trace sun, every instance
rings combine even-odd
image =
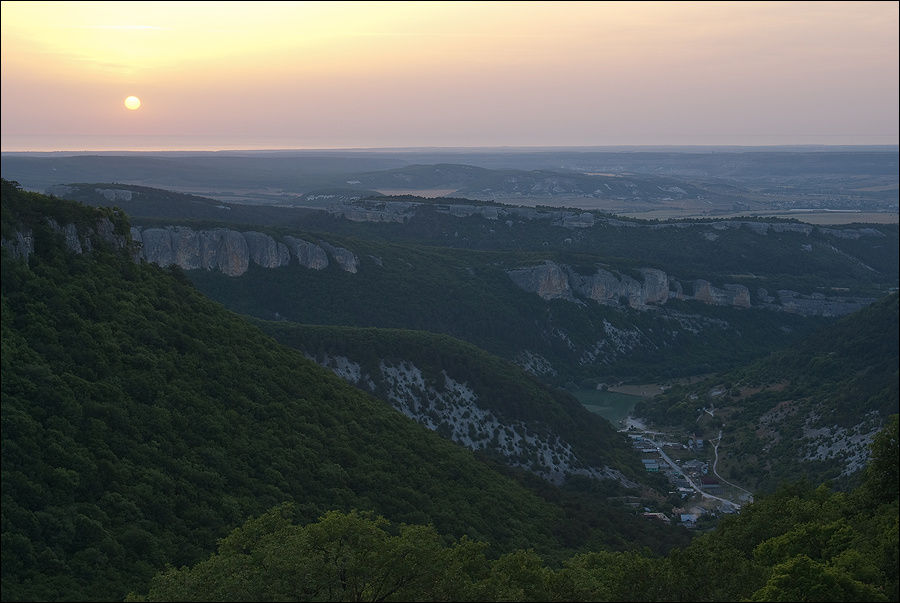
[[[124,106],[128,109],[133,111],[139,109],[141,106],[141,101],[138,97],[134,96],[128,96],[124,101]]]

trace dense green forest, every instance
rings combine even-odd
[[[715,530],[662,558],[634,552],[590,552],[574,555],[556,567],[548,566],[533,550],[519,549],[493,559],[485,555],[486,543],[463,538],[447,543],[431,525],[397,525],[366,513],[326,513],[316,523],[299,524],[292,506],[280,506],[244,524],[219,542],[218,553],[192,567],[171,568],[155,576],[147,593],[130,595],[128,600],[278,601],[282,600],[419,601],[896,601],[898,595],[898,426],[896,414],[889,426],[874,439],[872,460],[862,485],[849,494],[801,483],[788,486],[746,507],[740,514],[723,520]]]
[[[24,192],[4,181],[2,201],[2,596],[4,600],[114,600],[146,587],[148,579],[166,564],[194,564],[214,550],[215,542],[248,518],[285,502],[292,502],[296,519],[308,523],[330,510],[368,509],[394,522],[431,523],[444,537],[490,541],[492,555],[526,546],[554,556],[589,546],[667,548],[685,539],[686,532],[665,529],[601,502],[616,486],[578,482],[561,489],[504,473],[356,389],[197,292],[180,272],[133,261],[128,248],[91,234],[104,219],[114,223],[119,237],[128,232],[124,216]],[[16,257],[10,244],[17,232],[34,244],[27,258]],[[74,253],[60,225],[76,224],[84,253]]]

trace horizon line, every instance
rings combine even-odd
[[[163,147],[148,149],[58,149],[42,150],[0,149],[0,154],[50,154],[127,153],[131,154],[152,153],[237,153],[322,152],[392,152],[435,151],[536,151],[632,149],[769,149],[802,148],[848,149],[863,148],[900,148],[900,143],[852,144],[797,143],[795,144],[621,144],[599,145],[484,145],[462,146],[408,146],[374,147],[357,146],[339,147],[278,147],[250,148],[167,148]]]

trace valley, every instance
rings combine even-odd
[[[894,2],[338,2],[63,2],[3,0],[0,5],[0,603],[85,601],[634,602],[900,601],[900,191],[898,3]]]
[[[446,538],[473,538],[486,543],[485,567],[528,547],[550,573],[600,551],[675,575],[672,589],[691,593],[682,554],[711,555],[699,533],[719,535],[765,506],[783,484],[803,478],[851,491],[865,481],[870,447],[896,410],[898,229],[896,224],[811,224],[789,219],[753,217],[641,220],[570,206],[501,202],[477,198],[369,195],[366,191],[321,193],[319,208],[279,202],[237,203],[113,180],[55,183],[48,198],[4,181],[4,447],[5,537],[17,547],[4,588],[19,598],[56,598],[62,592],[114,598],[160,586],[162,562],[202,567],[218,539],[291,501],[290,521],[313,530],[326,513],[368,509],[391,522],[432,525]],[[51,524],[70,521],[80,528],[53,543]],[[86,568],[85,558],[106,562],[126,550],[104,575]],[[375,171],[368,187],[410,172],[395,168],[388,176]],[[765,584],[750,578],[729,592],[757,591]],[[53,402],[53,414],[33,402],[32,391]],[[52,553],[67,569],[56,575],[47,560]],[[760,562],[734,562],[764,577]],[[179,490],[202,502],[192,506]]]
[[[690,530],[709,522],[712,518],[739,511],[742,504],[753,500],[752,493],[730,482],[718,474],[719,449],[722,442],[721,429],[715,439],[706,443],[693,432],[680,428],[661,431],[662,427],[649,428],[632,414],[637,401],[648,399],[670,388],[672,384],[653,384],[619,385],[600,390],[580,390],[572,392],[588,410],[602,416],[628,437],[633,448],[640,453],[645,471],[663,474],[668,481],[670,495],[680,498],[679,504],[644,509],[646,513],[661,513],[669,521],[682,524]],[[699,377],[680,381],[684,383],[703,379]]]

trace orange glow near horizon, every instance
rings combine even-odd
[[[2,2],[2,147],[28,136],[218,136],[238,140],[286,138],[302,146],[417,146],[667,144],[726,144],[897,143],[898,4],[887,2],[384,2]],[[142,120],[121,120],[110,108],[130,88],[153,94],[153,111],[141,107]],[[66,108],[51,110],[49,98],[66,97]]]

